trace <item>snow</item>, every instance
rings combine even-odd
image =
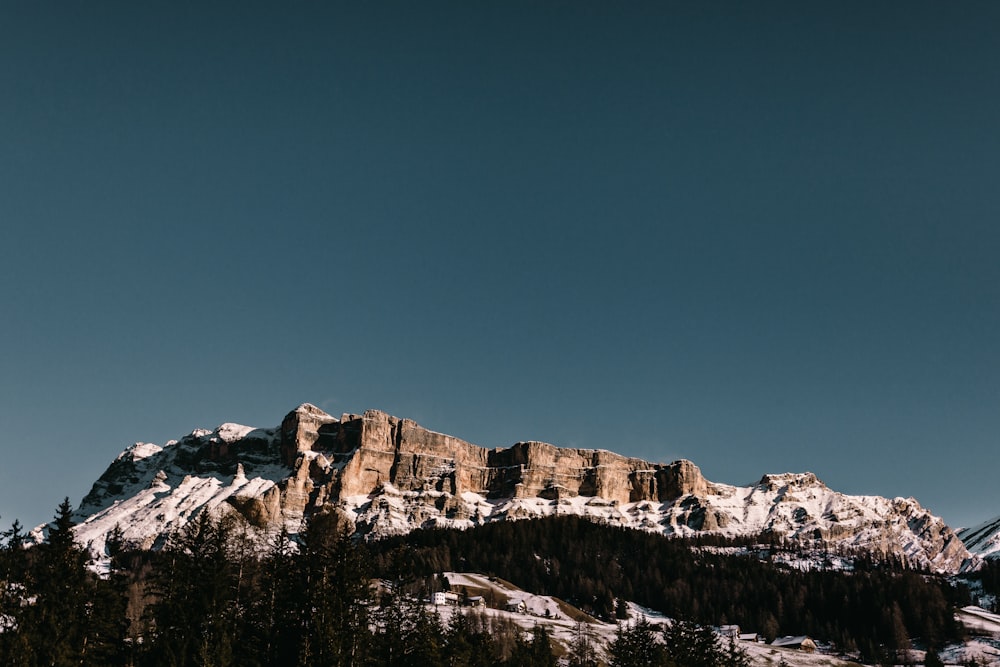
[[[989,634],[1000,639],[1000,615],[989,612],[977,606],[965,606],[955,616],[966,628],[975,633],[980,634]]]
[[[928,568],[953,572],[961,565],[962,554],[941,546],[951,537],[945,525],[911,499],[842,495],[829,489],[811,473],[766,474],[756,485],[738,486],[708,483],[708,493],[665,501],[624,502],[609,498],[570,495],[564,488],[557,500],[537,497],[488,498],[485,490],[465,490],[455,498],[440,489],[439,478],[455,473],[456,460],[440,455],[425,484],[408,484],[408,490],[385,483],[371,494],[334,499],[365,535],[382,536],[406,533],[417,528],[439,527],[465,529],[493,521],[568,515],[587,517],[595,522],[670,535],[687,536],[707,532],[728,538],[770,532],[798,542],[800,546],[816,545],[815,554],[787,564],[804,569],[823,567],[850,568],[850,556],[827,553],[829,543],[846,550],[892,551]],[[241,467],[190,464],[191,457],[207,444],[226,452],[227,446],[246,438],[270,443],[275,453],[280,431],[227,423],[213,430],[197,430],[179,441],[162,447],[144,442],[132,445],[97,483],[77,512],[79,538],[102,551],[104,533],[119,523],[128,539],[147,547],[204,510],[220,508],[231,496],[258,497],[289,477],[292,471],[275,460],[241,456]],[[300,455],[328,473],[344,467],[349,459],[308,451]],[[285,517],[288,529],[295,534],[301,517]]]
[[[965,544],[967,549],[971,552],[985,558],[1000,558],[1000,517],[996,517],[971,528],[964,528],[958,531],[959,536]]]
[[[108,508],[89,517],[75,528],[77,539],[84,544],[89,544],[94,553],[103,554],[105,550],[105,536],[117,525],[122,529],[124,540],[146,547],[153,546],[150,537],[176,532],[200,512],[216,510],[228,498],[237,494],[255,496],[262,494],[275,485],[275,480],[259,477],[245,477],[202,476],[186,475],[179,482],[175,479],[155,479],[150,486],[123,500],[117,500]]]
[[[836,657],[818,651],[811,653],[805,652],[795,649],[776,647],[768,644],[740,641],[737,645],[747,653],[752,665],[759,666],[777,667],[783,662],[790,667],[858,667],[857,663],[842,660]]]
[[[116,457],[115,461],[126,459],[137,461],[152,456],[161,452],[163,448],[155,444],[149,443],[136,442],[121,453]]]
[[[800,645],[809,638],[801,634],[800,636],[786,636],[775,638],[771,645],[775,647],[796,647]]]
[[[218,427],[216,431],[219,438],[225,442],[231,443],[242,439],[257,429],[251,427],[233,423],[225,423]]]
[[[993,613],[976,606],[966,606],[956,612],[955,617],[971,636],[966,642],[949,646],[940,652],[941,659],[948,665],[968,664],[973,661],[978,665],[985,667],[1000,667],[1000,615]]]
[[[212,431],[200,429],[178,442],[174,441],[162,447],[148,443],[135,443],[117,457],[115,465],[101,479],[75,513],[78,524],[74,529],[78,540],[99,557],[106,553],[105,537],[116,525],[121,528],[125,541],[147,548],[160,545],[167,535],[177,531],[202,511],[217,511],[232,496],[259,497],[289,475],[289,469],[277,463],[240,462],[234,474],[210,471],[192,474],[187,466],[178,463],[178,456],[208,442],[232,443],[248,437],[274,441],[275,431],[228,423]]]
[[[574,620],[564,612],[553,597],[536,595],[523,591],[504,581],[477,574],[446,572],[445,576],[453,590],[463,587],[477,591],[491,591],[499,599],[508,603],[519,602],[524,603],[526,615],[556,619]]]
[[[995,641],[986,640],[978,638],[973,638],[962,644],[950,646],[940,652],[939,656],[946,665],[967,665],[974,661],[976,665],[983,667],[1000,667],[1000,648]]]
[[[372,494],[343,497],[336,501],[362,531],[375,535],[403,534],[420,527],[469,528],[489,522],[562,515],[583,516],[600,523],[681,536],[707,532],[732,537],[773,531],[808,547],[816,534],[827,536],[839,546],[882,552],[898,544],[907,558],[942,571],[954,566],[940,559],[944,550],[932,544],[935,531],[947,538],[946,526],[912,499],[841,495],[829,489],[810,472],[765,475],[758,483],[744,487],[709,483],[707,495],[682,497],[669,502],[651,501],[627,502],[601,497],[573,496],[554,500],[536,497],[489,498],[484,491],[466,490],[454,498],[429,479],[421,490],[404,490],[386,482]],[[227,423],[213,430],[197,429],[183,439],[165,444],[135,443],[121,453],[78,510],[77,538],[99,555],[105,552],[105,536],[118,524],[128,542],[147,548],[155,547],[201,512],[236,511],[228,501],[232,498],[259,498],[290,476],[291,470],[277,461],[242,456],[239,466],[217,467],[211,461],[194,473],[189,456],[208,443],[218,448],[247,439],[261,440],[276,449],[279,431]],[[528,632],[537,622],[546,624],[555,640],[569,646],[580,629],[581,612],[554,598],[526,592],[507,582],[475,573],[446,573],[452,587],[466,586],[472,594],[491,594],[495,600],[524,604],[522,612],[488,609],[483,613],[508,616]],[[955,615],[976,636],[967,643],[941,653],[947,662],[958,663],[973,657],[1000,667],[1000,616],[976,607],[965,607]],[[811,654],[741,641],[755,665],[777,665],[783,660],[791,667],[846,664],[820,652]],[[974,554],[1000,557],[1000,517],[960,532]],[[824,546],[811,555],[772,554],[778,561],[800,569],[824,568],[851,569],[851,557],[828,553]],[[588,618],[587,629],[599,643],[611,642],[618,627]],[[631,603],[627,606],[630,623],[642,618],[658,625],[671,622],[662,615]],[[331,461],[320,452],[302,452],[312,465],[328,471],[344,467],[346,460]],[[456,462],[445,455],[429,474],[440,477],[455,472]],[[701,547],[705,549],[753,555],[755,549],[742,547]],[[298,533],[300,517],[284,517],[289,531]],[[31,534],[41,540],[41,526]],[[442,615],[453,613],[455,607],[446,607]]]
[[[806,546],[816,541],[816,535],[827,537],[846,549],[868,549],[880,554],[891,547],[915,562],[938,571],[953,572],[956,564],[943,558],[942,551],[913,531],[925,532],[928,527],[946,531],[946,525],[910,499],[844,495],[830,490],[810,473],[767,475],[760,484],[747,487],[713,484],[707,497],[686,496],[672,502],[645,501],[626,503],[603,498],[583,496],[566,497],[556,500],[534,497],[492,499],[468,490],[459,495],[446,512],[438,501],[444,493],[437,491],[402,491],[387,484],[372,495],[343,498],[343,507],[363,531],[381,535],[402,534],[419,527],[445,527],[463,529],[495,520],[511,520],[563,515],[583,516],[601,523],[687,537],[704,531],[689,526],[692,507],[717,523],[706,530],[714,534],[733,537],[773,531]],[[803,568],[850,566],[849,559],[839,554],[823,553],[819,558],[794,565]],[[817,552],[829,551],[817,545]]]
[[[545,627],[554,643],[568,649],[582,630],[589,635],[598,654],[607,659],[606,648],[615,638],[618,628],[617,623],[606,623],[588,616],[571,605],[552,597],[530,594],[503,580],[473,573],[448,572],[444,575],[453,591],[466,587],[471,595],[491,594],[500,607],[507,601],[523,600],[527,608],[524,612],[510,611],[488,607],[475,612],[511,620],[528,633],[538,624]],[[740,640],[736,644],[747,653],[753,665],[776,667],[783,661],[789,667],[847,667],[856,665],[820,651],[810,653]],[[673,621],[659,613],[629,602],[627,624],[643,619],[656,626],[668,625]],[[434,608],[446,624],[453,614],[464,611],[461,607],[445,604]]]

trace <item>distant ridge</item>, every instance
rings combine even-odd
[[[1000,517],[996,517],[971,528],[960,529],[957,534],[962,539],[968,550],[972,553],[985,558],[1000,558]]]
[[[259,428],[226,423],[214,430],[199,430],[163,446],[139,442],[123,451],[96,482],[77,510],[77,538],[97,552],[103,552],[105,537],[117,524],[134,546],[156,549],[202,510],[232,515],[262,539],[283,526],[295,535],[310,514],[331,508],[341,513],[361,536],[402,534],[421,527],[467,527],[488,522],[570,513],[606,523],[674,535],[718,534],[728,536],[772,534],[825,554],[856,551],[900,558],[941,573],[956,573],[979,562],[947,525],[912,499],[843,495],[828,488],[812,473],[766,474],[756,485],[741,487],[709,482],[693,462],[653,463],[607,451],[565,448],[538,442],[520,442],[508,448],[486,449],[376,410],[334,417],[308,403],[288,413],[279,427]]]

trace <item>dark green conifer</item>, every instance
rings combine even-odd
[[[301,552],[297,560],[300,564],[297,596],[302,606],[300,617],[301,636],[299,646],[298,664],[307,667],[318,664],[331,665],[359,665],[366,659],[369,651],[368,603],[371,597],[366,565],[340,517],[335,512],[323,512],[311,518],[304,536]]]
[[[651,624],[647,620],[643,619],[632,625],[619,624],[615,638],[609,647],[612,667],[663,667],[666,656],[665,648],[657,639],[656,632]]]
[[[58,507],[53,521],[50,525],[45,543],[37,547],[39,553],[33,554],[29,587],[35,597],[35,603],[27,607],[23,631],[27,633],[35,659],[41,665],[68,665],[93,664],[88,653],[90,599],[92,575],[86,569],[87,555],[75,542],[72,529],[75,524],[72,518],[72,506],[66,497]]]
[[[723,661],[723,657],[718,638],[712,628],[705,626],[700,626],[692,622],[684,620],[677,620],[663,628],[663,635],[666,657],[678,666],[691,667],[719,667]]]

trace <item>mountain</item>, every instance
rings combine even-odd
[[[955,573],[977,562],[953,531],[912,499],[844,495],[828,488],[811,473],[767,474],[752,486],[741,487],[709,482],[692,462],[653,463],[603,450],[561,448],[541,442],[520,442],[508,448],[483,448],[375,410],[335,418],[306,403],[288,414],[279,427],[260,429],[226,423],[212,431],[200,430],[162,446],[138,442],[121,453],[94,485],[77,510],[77,539],[102,552],[106,535],[117,525],[131,544],[155,549],[203,509],[240,517],[251,532],[264,536],[284,526],[295,535],[310,514],[333,505],[364,536],[398,535],[420,527],[468,527],[482,523],[572,513],[606,523],[674,535],[712,534],[738,536],[767,533],[797,542],[819,553],[859,550],[898,557],[939,572]]]
[[[1000,517],[995,517],[974,527],[961,529],[956,533],[970,552],[984,558],[1000,558]]]

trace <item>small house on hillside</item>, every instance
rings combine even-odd
[[[482,596],[471,596],[467,598],[467,605],[471,607],[481,607],[481,608],[486,606],[486,599]]]
[[[718,630],[718,634],[723,638],[730,639],[728,638],[738,639],[740,634],[740,625],[721,625]]]
[[[771,644],[772,646],[800,650],[806,652],[813,652],[817,648],[815,642],[807,636],[787,636],[776,638]]]
[[[526,613],[527,610],[525,602],[522,600],[518,599],[516,600],[510,600],[505,604],[506,611],[521,614]]]
[[[740,633],[738,637],[740,641],[756,643],[764,641],[757,633]]]

